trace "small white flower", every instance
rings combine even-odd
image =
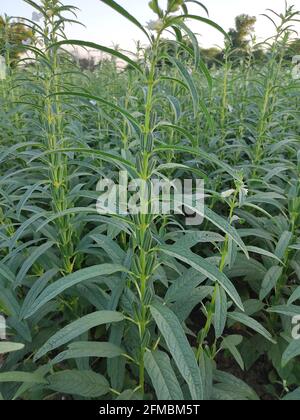
[[[38,22],[42,19],[43,15],[42,13],[33,12],[32,15],[32,21],[37,22]]]
[[[231,220],[232,224],[233,223],[240,220],[240,218],[238,216],[234,215]]]
[[[249,190],[247,189],[245,184],[242,184],[240,189],[239,196],[239,203],[241,208],[244,204],[247,196],[249,192]]]
[[[228,103],[228,110],[231,114],[234,110],[234,108],[230,105]]]
[[[22,44],[25,46],[26,46],[30,45],[31,41],[28,39],[26,40],[22,40]]]
[[[250,189],[245,188],[244,186],[242,189],[241,187],[241,191],[244,196],[248,196],[249,190]]]
[[[163,25],[163,23],[161,19],[159,19],[155,21],[153,20],[149,21],[147,25],[147,28],[152,31],[158,31],[162,29]]]
[[[234,189],[230,189],[230,190],[225,191],[221,193],[222,198],[228,198],[232,196],[235,192],[235,190]]]
[[[157,21],[152,20],[148,22],[147,25],[147,29],[151,30],[155,30],[156,22]]]
[[[94,100],[91,100],[89,101],[91,105],[96,106],[97,104],[98,103]]]

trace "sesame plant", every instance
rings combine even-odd
[[[155,18],[145,26],[114,0],[98,0],[138,28],[146,41],[145,47],[138,42],[136,54],[78,39],[68,39],[65,30],[70,23],[78,24],[77,9],[57,0],[23,1],[33,8],[32,19],[23,19],[23,24],[33,36],[13,67],[10,62],[11,45],[6,41],[3,60],[5,71],[0,72],[0,314],[5,321],[5,337],[0,342],[0,400],[100,399],[105,400],[216,400],[300,399],[300,343],[295,322],[300,313],[300,174],[299,124],[300,79],[295,77],[289,51],[300,23],[300,12],[287,4],[282,14],[269,10],[265,16],[274,24],[275,36],[264,42],[265,60],[260,63],[255,61],[255,39],[240,60],[223,28],[210,19],[206,6],[194,0],[168,0],[165,8],[156,0],[149,3]],[[184,212],[153,212],[151,190],[152,180],[204,180],[204,207],[188,204]],[[108,199],[114,191],[110,182],[118,183],[124,174],[132,182],[140,180],[139,212],[100,212],[96,205],[99,197],[99,180],[109,179],[105,193]],[[225,41],[224,59],[209,69],[201,53],[196,34],[191,29],[191,21],[202,29],[208,26],[223,34]],[[82,70],[73,55],[75,48],[92,48],[104,56],[95,69]],[[188,214],[203,221],[193,226],[185,222]]]

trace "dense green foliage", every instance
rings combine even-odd
[[[0,82],[0,313],[7,318],[8,340],[0,343],[0,399],[57,399],[64,395],[73,398],[171,400],[300,399],[300,341],[292,338],[292,318],[300,314],[300,81],[291,60],[286,61],[286,53],[294,38],[293,25],[299,25],[299,13],[289,7],[282,16],[270,12],[276,26],[275,36],[267,42],[267,62],[261,66],[256,63],[251,49],[236,62],[230,58],[237,52],[227,39],[223,67],[209,71],[202,59],[196,37],[188,28],[189,19],[223,30],[208,18],[204,7],[199,2],[199,15],[189,15],[189,0],[168,1],[168,11],[161,10],[158,0],[149,3],[159,19],[146,28],[113,0],[102,0],[147,35],[151,46],[132,57],[103,46],[65,38],[64,25],[74,18],[75,9],[63,6],[58,0],[41,0],[39,4],[25,0],[41,14],[41,21],[26,22],[33,27],[36,43],[28,47],[33,57],[23,59],[15,69],[6,53],[7,75]],[[103,216],[96,212],[97,184],[101,176],[118,180],[120,169],[128,171],[130,178],[204,178],[206,192],[204,222],[198,227],[186,226],[180,215],[153,215]],[[100,63],[95,71],[80,72],[65,49],[71,45],[97,48],[111,58]],[[175,35],[167,41],[167,31]]]

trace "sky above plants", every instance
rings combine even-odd
[[[82,39],[108,45],[117,44],[122,48],[127,49],[134,50],[135,41],[140,40],[146,42],[139,30],[98,0],[68,0],[67,3],[72,4],[80,9],[78,13],[78,19],[87,27],[76,26],[68,27],[67,32],[69,38]],[[284,0],[203,0],[203,3],[208,7],[210,14],[210,18],[218,23],[226,30],[234,26],[234,17],[242,13],[258,16],[258,20],[256,26],[256,32],[259,40],[264,39],[273,34],[272,24],[265,18],[259,15],[265,13],[266,8],[271,8],[279,12],[284,11]],[[148,6],[148,0],[119,0],[118,2],[144,24],[155,18]],[[208,47],[216,45],[222,45],[223,41],[223,36],[216,31],[198,23],[190,25],[194,31],[199,34],[199,42],[204,47]],[[31,7],[21,0],[10,0],[9,2],[1,0],[0,5],[0,14],[7,14],[13,16],[31,17],[32,13]],[[293,0],[289,3],[299,7],[300,9],[300,0]],[[189,6],[192,13],[201,10],[197,6]],[[165,4],[167,0],[161,0],[161,5]]]

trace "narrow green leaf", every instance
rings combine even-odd
[[[288,305],[291,305],[298,300],[300,300],[300,286],[298,286],[292,294],[289,300],[288,301]]]
[[[275,251],[275,255],[282,260],[283,259],[288,248],[291,240],[292,238],[292,233],[287,231],[285,231],[281,236],[278,243]]]
[[[25,372],[16,371],[12,372],[8,372],[0,373],[0,383],[18,382],[23,383],[29,383],[44,384],[48,382],[40,375],[36,373],[31,373]]]
[[[8,281],[8,282],[13,284],[15,281],[15,276],[7,266],[1,263],[0,264],[0,281],[1,279],[1,278]]]
[[[47,272],[37,280],[34,283],[30,289],[27,293],[20,311],[19,318],[20,320],[24,319],[24,315],[29,311],[30,311],[35,301],[41,293],[51,279],[58,274],[59,270],[60,269],[52,269]]]
[[[248,253],[249,252],[250,252],[261,255],[269,257],[276,260],[280,263],[283,264],[282,260],[272,253],[268,251],[258,247],[251,246],[247,246]]]
[[[264,337],[269,341],[275,344],[276,344],[276,342],[272,337],[272,336],[262,325],[252,318],[243,313],[237,312],[228,312],[228,317],[233,320],[246,326],[255,331]]]
[[[124,260],[126,255],[125,253],[115,241],[108,237],[104,235],[98,234],[96,234],[91,236],[91,237],[97,244],[98,245],[105,250],[109,257],[117,264],[122,264]]]
[[[203,372],[202,376],[204,377],[204,400],[207,401],[211,400],[212,396],[213,382],[213,370],[215,369],[214,362],[205,352],[202,352],[199,362],[199,367],[201,372]]]
[[[183,23],[178,23],[177,25],[184,30],[187,35],[189,38],[193,46],[194,51],[195,67],[197,68],[199,64],[200,58],[200,52],[199,43],[197,38],[193,31],[192,31]]]
[[[36,386],[36,383],[29,382],[25,382],[19,387],[17,391],[14,395],[12,399],[13,401],[17,400],[23,395],[26,393],[32,388]],[[35,375],[38,375],[43,378],[49,373],[51,369],[51,365],[49,364],[48,364],[40,366],[35,372]]]
[[[226,220],[218,215],[206,206],[204,210],[200,208],[196,208],[185,204],[185,206],[190,208],[193,212],[203,217],[208,220],[229,236],[236,244],[240,247],[247,257],[249,257],[249,253],[246,246],[243,241],[238,234],[238,231]]]
[[[32,0],[23,0],[27,3],[32,7],[37,10],[46,18],[47,16],[45,11],[42,7]]]
[[[192,3],[196,4],[205,10],[206,14],[209,15],[209,12],[206,6],[202,3],[197,0],[185,0],[185,3]]]
[[[28,272],[40,257],[46,253],[50,248],[52,248],[55,243],[51,241],[50,241],[36,248],[25,261],[22,266],[16,278],[16,280],[14,286],[16,288],[21,285],[24,279]]]
[[[134,390],[124,390],[116,399],[116,401],[127,401],[134,400],[134,401],[138,400],[142,400],[142,398],[143,398],[141,394],[138,394],[138,391]]]
[[[199,100],[198,92],[194,81],[192,77],[189,73],[184,65],[180,61],[175,58],[169,57],[168,55],[168,60],[172,62],[177,68],[184,80],[190,91],[193,102],[194,112],[194,116],[196,117],[198,112]]]
[[[66,360],[80,358],[87,358],[91,357],[102,358],[114,358],[122,355],[124,352],[121,348],[111,343],[103,342],[77,342],[69,345],[67,350],[61,353],[52,360],[50,364],[58,364]]]
[[[110,389],[109,383],[103,376],[92,371],[65,370],[61,372],[56,373],[47,377],[49,384],[50,385],[46,387],[54,391],[65,394],[71,395],[75,395],[87,398],[96,398],[104,395],[108,393]]]
[[[168,289],[165,297],[165,301],[170,302],[175,302],[173,301],[184,299],[185,297],[189,298],[194,289],[206,280],[207,277],[205,275],[198,273],[200,272],[191,268],[185,273],[176,279]]]
[[[299,401],[300,399],[300,387],[298,388],[294,391],[286,395],[283,399],[283,401]]]
[[[239,379],[231,374],[217,370],[214,373],[214,379],[217,384],[215,389],[214,387],[214,397],[218,399],[225,400],[259,400],[257,394],[243,381]]]
[[[195,356],[192,349],[189,344],[181,325],[177,317],[170,309],[158,302],[154,302],[150,307],[152,315],[159,329],[165,340],[173,358],[181,374],[185,380],[189,388],[193,400],[203,400],[203,381],[201,377],[200,370],[197,364]]]
[[[11,342],[0,342],[0,354],[3,354],[18,351],[23,349],[24,348],[24,344],[15,343]]]
[[[300,356],[300,339],[296,340],[294,340],[289,344],[287,348],[283,354],[282,359],[282,366],[284,367],[293,359],[299,356]]]
[[[283,272],[283,268],[278,266],[272,266],[268,271],[265,276],[262,284],[260,293],[259,297],[261,301],[265,299],[268,295],[275,287]]]
[[[215,303],[214,322],[214,326],[215,330],[216,338],[220,338],[222,335],[224,331],[226,325],[227,317],[227,299],[226,294],[223,288],[218,285],[216,285],[216,296]]]
[[[142,74],[143,74],[143,71],[139,65],[128,57],[116,50],[91,42],[87,41],[75,40],[64,40],[50,45],[48,48],[60,47],[66,45],[72,45],[95,49],[96,50],[100,51],[118,58],[119,59],[126,62]]]
[[[67,343],[83,334],[93,328],[100,325],[113,323],[122,321],[124,317],[121,313],[112,311],[98,311],[85,316],[73,322],[60,330],[45,343],[35,356],[34,360],[37,361],[38,360],[49,352]]]
[[[222,33],[225,37],[226,38],[228,38],[228,34],[221,26],[209,19],[195,15],[191,15],[189,14],[184,16],[185,18],[199,21],[213,27],[215,29]]]
[[[220,284],[235,303],[241,310],[244,310],[242,302],[240,297],[237,291],[234,286],[224,273],[223,273],[216,267],[208,262],[200,256],[195,254],[188,250],[184,249],[177,244],[172,246],[166,245],[161,245],[160,250],[165,253],[184,262],[192,267],[204,275],[211,280]]]
[[[232,355],[242,370],[244,370],[245,366],[244,367],[244,362],[240,353],[238,349],[237,350],[237,346],[241,344],[243,337],[241,336],[236,335],[232,335],[225,338],[224,339],[221,346],[223,349],[227,349]]]
[[[0,303],[5,310],[6,313],[11,316],[17,317],[19,313],[20,309],[20,307],[15,295],[11,289],[9,288],[5,288],[0,286]]]
[[[242,240],[239,235],[237,230],[227,222],[227,221],[207,207],[205,207],[205,212],[204,210],[203,217],[204,217],[220,229],[232,239],[241,249],[245,254],[248,258],[249,254],[247,248]]]
[[[113,274],[117,272],[123,272],[127,271],[124,267],[113,264],[103,264],[101,265],[93,266],[76,272],[69,275],[60,279],[49,286],[45,289],[26,312],[23,316],[26,319],[30,317],[35,314],[38,310],[48,302],[65,291],[67,289],[85,281],[90,280],[99,276],[105,276]]]
[[[153,150],[156,152],[171,151],[174,153],[177,152],[181,153],[185,153],[189,154],[193,156],[196,156],[209,162],[212,163],[221,168],[229,174],[235,179],[238,179],[238,175],[236,171],[233,169],[227,164],[220,160],[213,154],[204,152],[202,149],[198,149],[176,145],[161,145]]]
[[[126,119],[130,122],[137,133],[141,133],[142,130],[137,119],[123,108],[111,101],[106,100],[98,96],[93,95],[89,93],[81,92],[70,91],[64,92],[58,92],[51,94],[54,96],[61,96],[78,97],[84,99],[93,100],[109,108],[114,110],[122,115]],[[110,154],[105,152],[101,150],[89,149],[88,148],[84,149],[75,149],[77,150],[71,149],[67,149],[66,152],[70,151],[70,152],[74,151],[89,153],[91,153],[110,159],[110,161],[117,160],[129,167],[133,166],[129,162],[119,156]]]
[[[299,316],[300,312],[300,306],[292,305],[278,305],[280,306],[275,306],[268,309],[268,312],[272,313],[276,313],[290,317]]]
[[[153,352],[147,351],[144,360],[146,369],[151,379],[158,400],[183,400],[184,398],[179,384],[170,362],[168,355],[164,352],[158,351]]]
[[[134,17],[126,10],[121,6],[119,4],[112,0],[99,0],[112,8],[120,14],[127,19],[141,30],[142,30],[150,42],[151,42],[151,37],[150,39],[149,35],[140,22]]]

